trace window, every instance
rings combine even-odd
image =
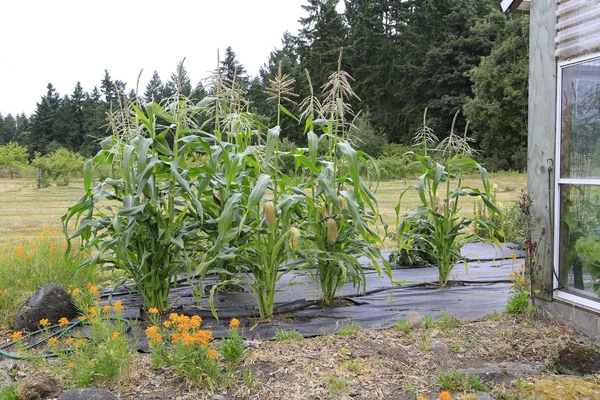
[[[554,285],[562,290],[557,295],[560,299],[561,293],[584,299],[594,307],[600,308],[600,57],[589,57],[581,61],[561,63],[558,69],[558,86],[557,155],[556,206],[557,230],[555,239],[558,244],[556,255],[557,274]]]

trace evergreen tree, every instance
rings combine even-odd
[[[17,123],[14,117],[9,113],[4,119],[0,113],[0,145],[10,142],[15,140],[17,136]]]
[[[227,46],[224,56],[220,63],[220,71],[221,77],[225,80],[232,83],[235,77],[236,84],[245,92],[248,86],[248,79],[246,72],[243,65],[237,59],[236,53],[233,50],[231,46]]]
[[[58,148],[57,132],[55,130],[55,126],[60,106],[60,97],[50,82],[47,86],[47,93],[36,106],[36,109],[31,118],[31,134],[27,139],[31,143],[21,143],[27,146],[31,154],[38,152],[45,154],[52,152]]]
[[[107,123],[107,113],[106,104],[102,100],[101,93],[95,86],[91,93],[87,94],[83,102],[83,117],[84,122],[83,127],[84,134],[80,150],[83,155],[88,157],[97,153],[100,148],[99,144],[102,139],[109,135]]]
[[[309,16],[300,18],[301,28],[298,38],[299,42],[299,53],[302,65],[309,70],[316,91],[327,81],[327,77],[337,69],[340,48],[345,47],[347,43],[347,30],[342,17],[336,10],[339,0],[307,0],[308,4],[302,6]]]
[[[112,107],[113,108],[118,107],[118,103],[117,92],[115,86],[115,84],[112,79],[107,69],[105,72],[103,79],[102,79],[100,88],[101,92],[104,96],[104,100],[108,107]]]
[[[163,98],[167,98],[172,96],[178,92],[178,87],[181,94],[188,97],[191,95],[193,87],[191,81],[183,64],[184,59],[177,64],[176,71],[171,74],[169,80],[165,83],[163,94]]]
[[[507,169],[524,170],[526,166],[527,154],[528,54],[529,21],[527,17],[517,16],[506,16],[498,10],[489,15],[477,28],[490,35],[498,35],[489,56],[483,57],[479,65],[471,71],[469,75],[473,84],[473,97],[466,100],[465,113],[470,122],[481,151],[481,155],[487,160],[486,165],[490,170]],[[499,152],[500,147],[503,151]]]
[[[154,101],[160,104],[163,99],[163,95],[165,90],[160,77],[156,69],[153,73],[152,77],[148,83],[147,83],[143,98],[148,102]]]

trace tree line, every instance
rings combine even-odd
[[[454,129],[462,133],[469,121],[468,134],[475,139],[480,159],[491,169],[524,169],[526,164],[528,39],[528,19],[524,16],[507,16],[500,11],[500,0],[345,0],[344,12],[337,11],[339,0],[306,0],[303,6],[304,14],[299,20],[301,27],[297,34],[284,32],[280,46],[271,53],[257,76],[249,76],[231,46],[221,56],[219,73],[224,82],[236,82],[247,101],[246,111],[263,116],[266,126],[276,123],[277,107],[268,101],[268,83],[278,76],[278,69],[295,81],[292,91],[304,99],[313,90],[321,90],[330,72],[336,70],[341,48],[343,68],[354,78],[353,86],[359,97],[353,100],[352,108],[361,111],[355,124],[372,135],[373,141],[408,144],[417,128],[423,125],[423,112],[427,108],[427,124],[442,139],[449,134],[454,114],[460,110]],[[0,116],[0,145],[13,141],[27,147],[32,158],[35,153],[48,154],[62,147],[90,157],[99,150],[99,140],[112,133],[106,116],[122,102],[135,99],[160,103],[178,90],[198,101],[213,92],[213,86],[192,83],[181,62],[165,82],[155,70],[143,93],[137,93],[122,81],[113,79],[107,70],[98,87],[88,92],[78,83],[71,94],[60,95],[50,83],[32,115]],[[282,124],[282,134],[292,145],[305,146],[304,128],[286,119]],[[290,96],[285,108],[295,116],[301,111],[294,96]],[[371,149],[365,142],[366,149],[376,157],[383,148]]]

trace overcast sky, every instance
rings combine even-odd
[[[142,68],[141,93],[155,69],[165,82],[176,69],[178,61],[186,57],[185,66],[193,83],[205,78],[210,70],[215,68],[217,49],[223,54],[226,47],[231,46],[250,75],[256,75],[261,65],[266,62],[270,52],[280,45],[285,29],[296,35],[299,28],[298,19],[304,15],[301,5],[304,0],[143,0],[110,0],[96,1],[74,0],[3,0],[0,9],[0,113],[5,116],[22,112],[30,115],[46,91],[47,84],[52,83],[61,96],[71,94],[78,80],[87,92],[99,85],[106,68],[114,79],[126,81],[128,90],[134,87],[139,73]]]

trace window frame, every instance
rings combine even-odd
[[[554,237],[553,268],[554,272],[553,281],[554,294],[553,298],[564,301],[594,312],[600,312],[600,296],[598,301],[588,299],[578,295],[561,290],[558,280],[560,273],[560,232],[561,228],[560,185],[593,185],[600,186],[600,178],[561,178],[561,155],[562,133],[562,105],[563,69],[592,61],[596,61],[600,60],[600,53],[590,53],[590,54],[557,63],[556,86],[557,93],[556,102],[556,126],[555,159],[554,196]]]

